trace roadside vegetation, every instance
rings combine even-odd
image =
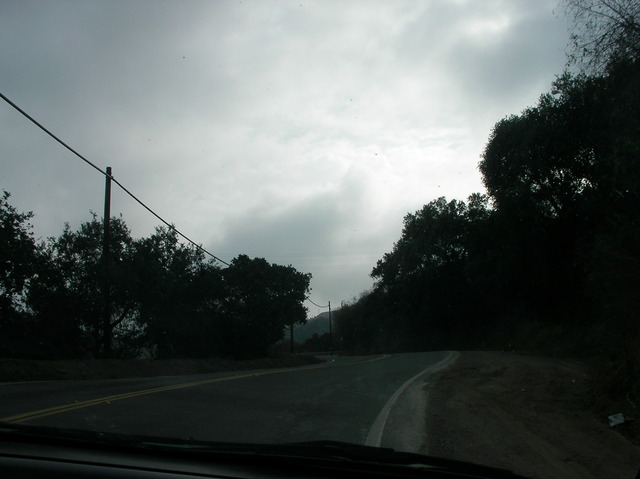
[[[303,304],[308,293],[311,275],[299,272],[292,267],[272,264],[263,259],[239,255],[225,269],[207,260],[198,248],[180,243],[176,231],[170,228],[160,227],[149,237],[133,240],[123,218],[111,218],[110,258],[106,265],[103,256],[103,224],[96,216],[73,232],[68,225],[59,237],[36,243],[29,221],[34,214],[18,212],[9,202],[9,193],[5,192],[0,202],[0,357],[32,359],[144,358],[207,358],[216,357],[242,359],[266,357],[270,346],[280,340],[289,326],[306,321],[306,309]],[[105,316],[105,295],[108,295],[110,313]]]
[[[601,365],[593,375],[593,388],[597,397],[609,396],[636,417],[636,404],[640,404],[640,332],[637,321],[640,308],[640,1],[567,0],[563,3],[573,23],[572,47],[566,71],[557,77],[550,92],[542,94],[537,104],[496,123],[478,165],[488,194],[473,194],[466,200],[439,198],[405,217],[403,231],[393,248],[373,267],[374,288],[351,301],[336,314],[338,335],[343,349],[352,353],[454,349],[489,349],[530,351],[592,359]]]

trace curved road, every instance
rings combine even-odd
[[[425,384],[434,371],[441,369],[455,359],[456,353],[432,352],[405,354],[338,358],[334,361],[308,367],[197,375],[99,381],[51,381],[0,384],[0,417],[2,421],[133,434],[215,441],[265,443],[334,440],[423,452],[426,397]]]

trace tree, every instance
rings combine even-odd
[[[578,352],[586,344],[563,338],[586,337],[603,349],[620,355],[640,348],[640,333],[635,322],[640,308],[637,292],[640,285],[640,218],[638,214],[640,175],[640,70],[638,21],[640,0],[565,0],[569,15],[576,21],[574,61],[583,61],[583,72],[576,75],[566,72],[557,78],[550,93],[542,95],[536,105],[496,123],[479,166],[489,196],[473,194],[466,203],[441,198],[406,216],[401,237],[371,272],[376,282],[374,290],[341,309],[337,322],[347,350],[361,352],[380,349],[381,337],[395,335],[385,346],[400,349],[503,346],[538,328],[548,337]],[[540,340],[542,334],[524,347],[550,348]],[[632,344],[623,350],[615,344]]]
[[[473,286],[468,267],[471,252],[481,246],[481,241],[475,237],[475,231],[488,217],[487,200],[481,195],[477,194],[470,197],[468,206],[462,201],[440,198],[429,203],[418,212],[406,215],[401,236],[390,253],[385,254],[372,271],[372,276],[376,281],[376,289],[383,293],[387,318],[394,318],[395,323],[377,327],[382,330],[400,331],[408,348],[419,349],[439,344],[443,348],[455,340],[462,344],[477,326],[482,308]]]
[[[415,333],[406,329],[410,325],[406,317],[390,295],[375,287],[373,290],[364,292],[357,298],[342,303],[340,309],[335,312],[335,329],[334,336],[345,352],[359,355],[363,354],[384,353],[399,351],[406,351],[415,349]]]
[[[299,272],[291,266],[283,266],[268,263],[264,258],[251,259],[245,255],[240,255],[231,262],[229,267],[222,271],[225,291],[223,309],[224,314],[220,318],[218,328],[221,333],[221,349],[226,355],[242,358],[261,357],[266,356],[269,346],[283,339],[286,328],[294,324],[302,324],[306,319],[306,309],[303,304],[309,291],[311,275]]]
[[[140,314],[140,321],[144,326],[147,333],[147,344],[154,356],[159,358],[180,357],[206,357],[216,353],[214,323],[220,312],[222,285],[219,267],[204,261],[204,255],[198,248],[180,243],[176,229],[161,226],[149,237],[134,241],[132,247],[134,295],[138,303]]]
[[[230,356],[246,358],[266,355],[270,345],[283,338],[285,328],[306,321],[306,309],[303,305],[308,293],[311,275],[298,272],[293,267],[270,264],[261,258],[251,259],[244,255],[237,257],[225,271],[211,261],[206,261],[201,248],[180,243],[176,229],[160,226],[150,237],[133,240],[123,218],[111,218],[110,255],[107,265],[103,253],[104,229],[96,215],[74,232],[67,223],[62,234],[38,246],[34,242],[28,221],[33,213],[18,213],[8,202],[9,194],[5,192],[0,201],[0,352],[5,355],[54,359],[152,356],[157,358]],[[110,317],[103,321],[105,292],[110,299]]]
[[[586,72],[593,74],[603,74],[609,65],[618,61],[627,59],[637,59],[640,51],[640,0],[564,0],[565,11],[571,22],[571,43],[572,49],[569,55],[569,63],[579,64]]]
[[[607,116],[608,105],[605,97],[598,91],[601,80],[565,74],[554,82],[554,92],[542,96],[537,106],[528,108],[520,115],[513,115],[497,123],[490,137],[479,166],[485,186],[499,209],[524,212],[542,218],[567,217],[576,213],[574,205],[596,188],[600,181],[596,158],[606,146],[610,126]]]
[[[332,347],[335,349],[339,349],[339,346],[336,341],[333,341],[331,335],[328,333],[324,333],[320,335],[317,333],[313,333],[313,335],[309,338],[301,345],[296,349],[300,352],[305,352],[314,353],[330,351]]]
[[[602,320],[604,303],[633,304],[619,293],[629,289],[605,277],[617,272],[625,276],[627,286],[634,277],[630,272],[637,256],[638,214],[640,173],[638,132],[640,128],[640,60],[621,60],[609,65],[606,75],[594,76],[564,74],[555,81],[552,92],[542,96],[537,105],[499,122],[491,135],[480,164],[484,182],[496,208],[496,231],[500,237],[495,270],[502,272],[502,283],[513,299],[509,307],[517,307],[542,320],[567,325],[572,322],[586,326]],[[616,257],[626,259],[624,268]]]
[[[105,357],[109,355],[108,345],[113,337],[114,346],[119,344],[124,352],[131,348],[126,343],[134,337],[134,331],[140,333],[136,319],[136,304],[132,295],[130,251],[132,240],[128,229],[122,218],[112,218],[111,222],[109,275],[106,279],[102,253],[103,243],[103,224],[94,214],[92,220],[82,224],[77,232],[72,231],[67,223],[59,238],[50,238],[45,250],[47,266],[42,275],[34,281],[29,294],[29,302],[39,322],[46,331],[46,322],[63,323],[71,322],[79,327],[81,348],[93,357]],[[112,307],[112,313],[109,323],[105,326],[102,320],[105,283],[109,289]],[[115,355],[119,354],[116,347]]]
[[[375,278],[379,278],[382,285],[390,287],[411,277],[426,273],[446,263],[458,261],[463,258],[466,253],[464,242],[465,227],[464,220],[466,205],[462,202],[455,200],[448,202],[442,197],[431,202],[414,214],[407,214],[404,219],[404,225],[401,237],[395,244],[392,252],[384,255],[383,259],[378,261],[371,274]]]
[[[38,248],[33,237],[32,226],[29,221],[33,216],[33,212],[21,213],[14,207],[9,204],[10,193],[4,190],[0,200],[0,354],[9,356],[24,355],[24,351],[33,349],[26,347],[27,340],[31,332],[31,328],[28,320],[26,298],[29,284],[37,273],[40,258]]]
[[[28,222],[33,216],[33,212],[19,213],[14,206],[9,205],[10,192],[4,191],[0,201],[0,321],[6,321],[23,309],[22,301],[24,292],[29,280],[36,272],[35,266],[36,262],[37,250],[32,231],[32,225]]]

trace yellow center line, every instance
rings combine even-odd
[[[20,423],[44,417],[102,404],[106,404],[117,401],[146,395],[216,383],[252,377],[316,369],[330,366],[332,364],[321,364],[316,366],[279,370],[275,370],[244,374],[219,378],[177,384],[103,397],[90,400],[57,406],[28,412],[7,417],[0,419],[1,421]],[[345,364],[344,366],[364,364],[388,358],[389,354],[376,358]]]

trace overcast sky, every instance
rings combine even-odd
[[[101,168],[113,167],[113,176],[184,233],[227,262],[242,253],[313,273],[311,299],[320,304],[338,305],[372,286],[370,270],[400,236],[404,215],[440,196],[459,200],[483,189],[477,163],[495,122],[534,103],[564,68],[568,32],[556,0],[294,1],[247,0],[219,1],[5,1],[0,2],[0,91]],[[36,236],[59,236],[66,221],[74,228],[103,210],[104,178],[41,132],[4,102],[0,102],[0,188],[12,193],[12,204],[21,210],[33,210]],[[114,187],[112,214],[122,214],[135,237],[148,236],[160,222]],[[309,303],[311,316],[320,311]]]

